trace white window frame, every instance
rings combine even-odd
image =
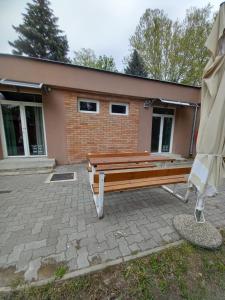
[[[109,112],[112,116],[113,115],[128,116],[129,112],[129,104],[127,103],[121,103],[115,102],[111,102],[109,108]],[[121,113],[113,113],[112,110],[112,105],[116,105],[125,106],[126,108],[126,112],[125,114]]]
[[[100,106],[99,101],[90,99],[82,98],[78,98],[78,112],[83,113],[85,113],[98,114],[100,110]],[[96,111],[89,111],[81,110],[80,107],[80,102],[84,102],[89,103],[87,102],[96,103]]]

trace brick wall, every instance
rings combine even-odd
[[[85,159],[88,152],[101,152],[124,151],[136,151],[138,147],[139,114],[141,102],[137,100],[121,99],[109,97],[73,93],[68,92],[65,97],[64,102],[65,106],[66,134],[66,143],[68,159],[69,163]],[[77,102],[79,97],[97,100],[100,102],[100,112],[95,114],[78,112],[78,107]],[[129,112],[128,116],[111,115],[109,112],[109,106],[110,102],[129,103]]]

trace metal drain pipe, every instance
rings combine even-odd
[[[191,157],[193,154],[194,138],[194,137],[196,126],[197,117],[198,107],[199,107],[198,104],[194,105],[195,107],[193,119],[192,126],[191,141],[190,145],[189,154]]]

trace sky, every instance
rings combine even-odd
[[[213,11],[217,11],[222,0],[187,0],[185,1],[171,0],[82,0],[51,0],[51,6],[55,15],[59,18],[58,23],[60,28],[64,31],[67,36],[70,49],[69,56],[73,58],[73,52],[82,48],[90,48],[94,50],[97,55],[111,55],[114,57],[117,67],[121,71],[123,68],[123,58],[128,55],[130,50],[129,43],[129,39],[134,32],[140,18],[147,8],[155,9],[156,8],[163,9],[168,16],[174,20],[178,19],[180,20],[184,18],[186,10],[191,7],[203,7],[209,3],[213,6]],[[21,13],[25,12],[26,4],[32,0],[0,0],[0,53],[11,53],[12,49],[9,45],[7,41],[13,41],[18,37],[11,25],[18,25],[23,22]]]

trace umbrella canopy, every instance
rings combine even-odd
[[[197,190],[198,197],[195,211],[195,215],[198,222],[204,222],[204,217],[203,213],[205,197],[215,195],[217,191],[218,186],[222,184],[225,176],[225,164],[223,158],[225,155],[225,3],[222,3],[211,32],[206,42],[206,46],[209,50],[211,54],[211,57],[205,68],[203,73],[202,86],[201,112],[200,123],[196,148],[197,152],[189,178],[189,185],[192,186],[194,185]]]

